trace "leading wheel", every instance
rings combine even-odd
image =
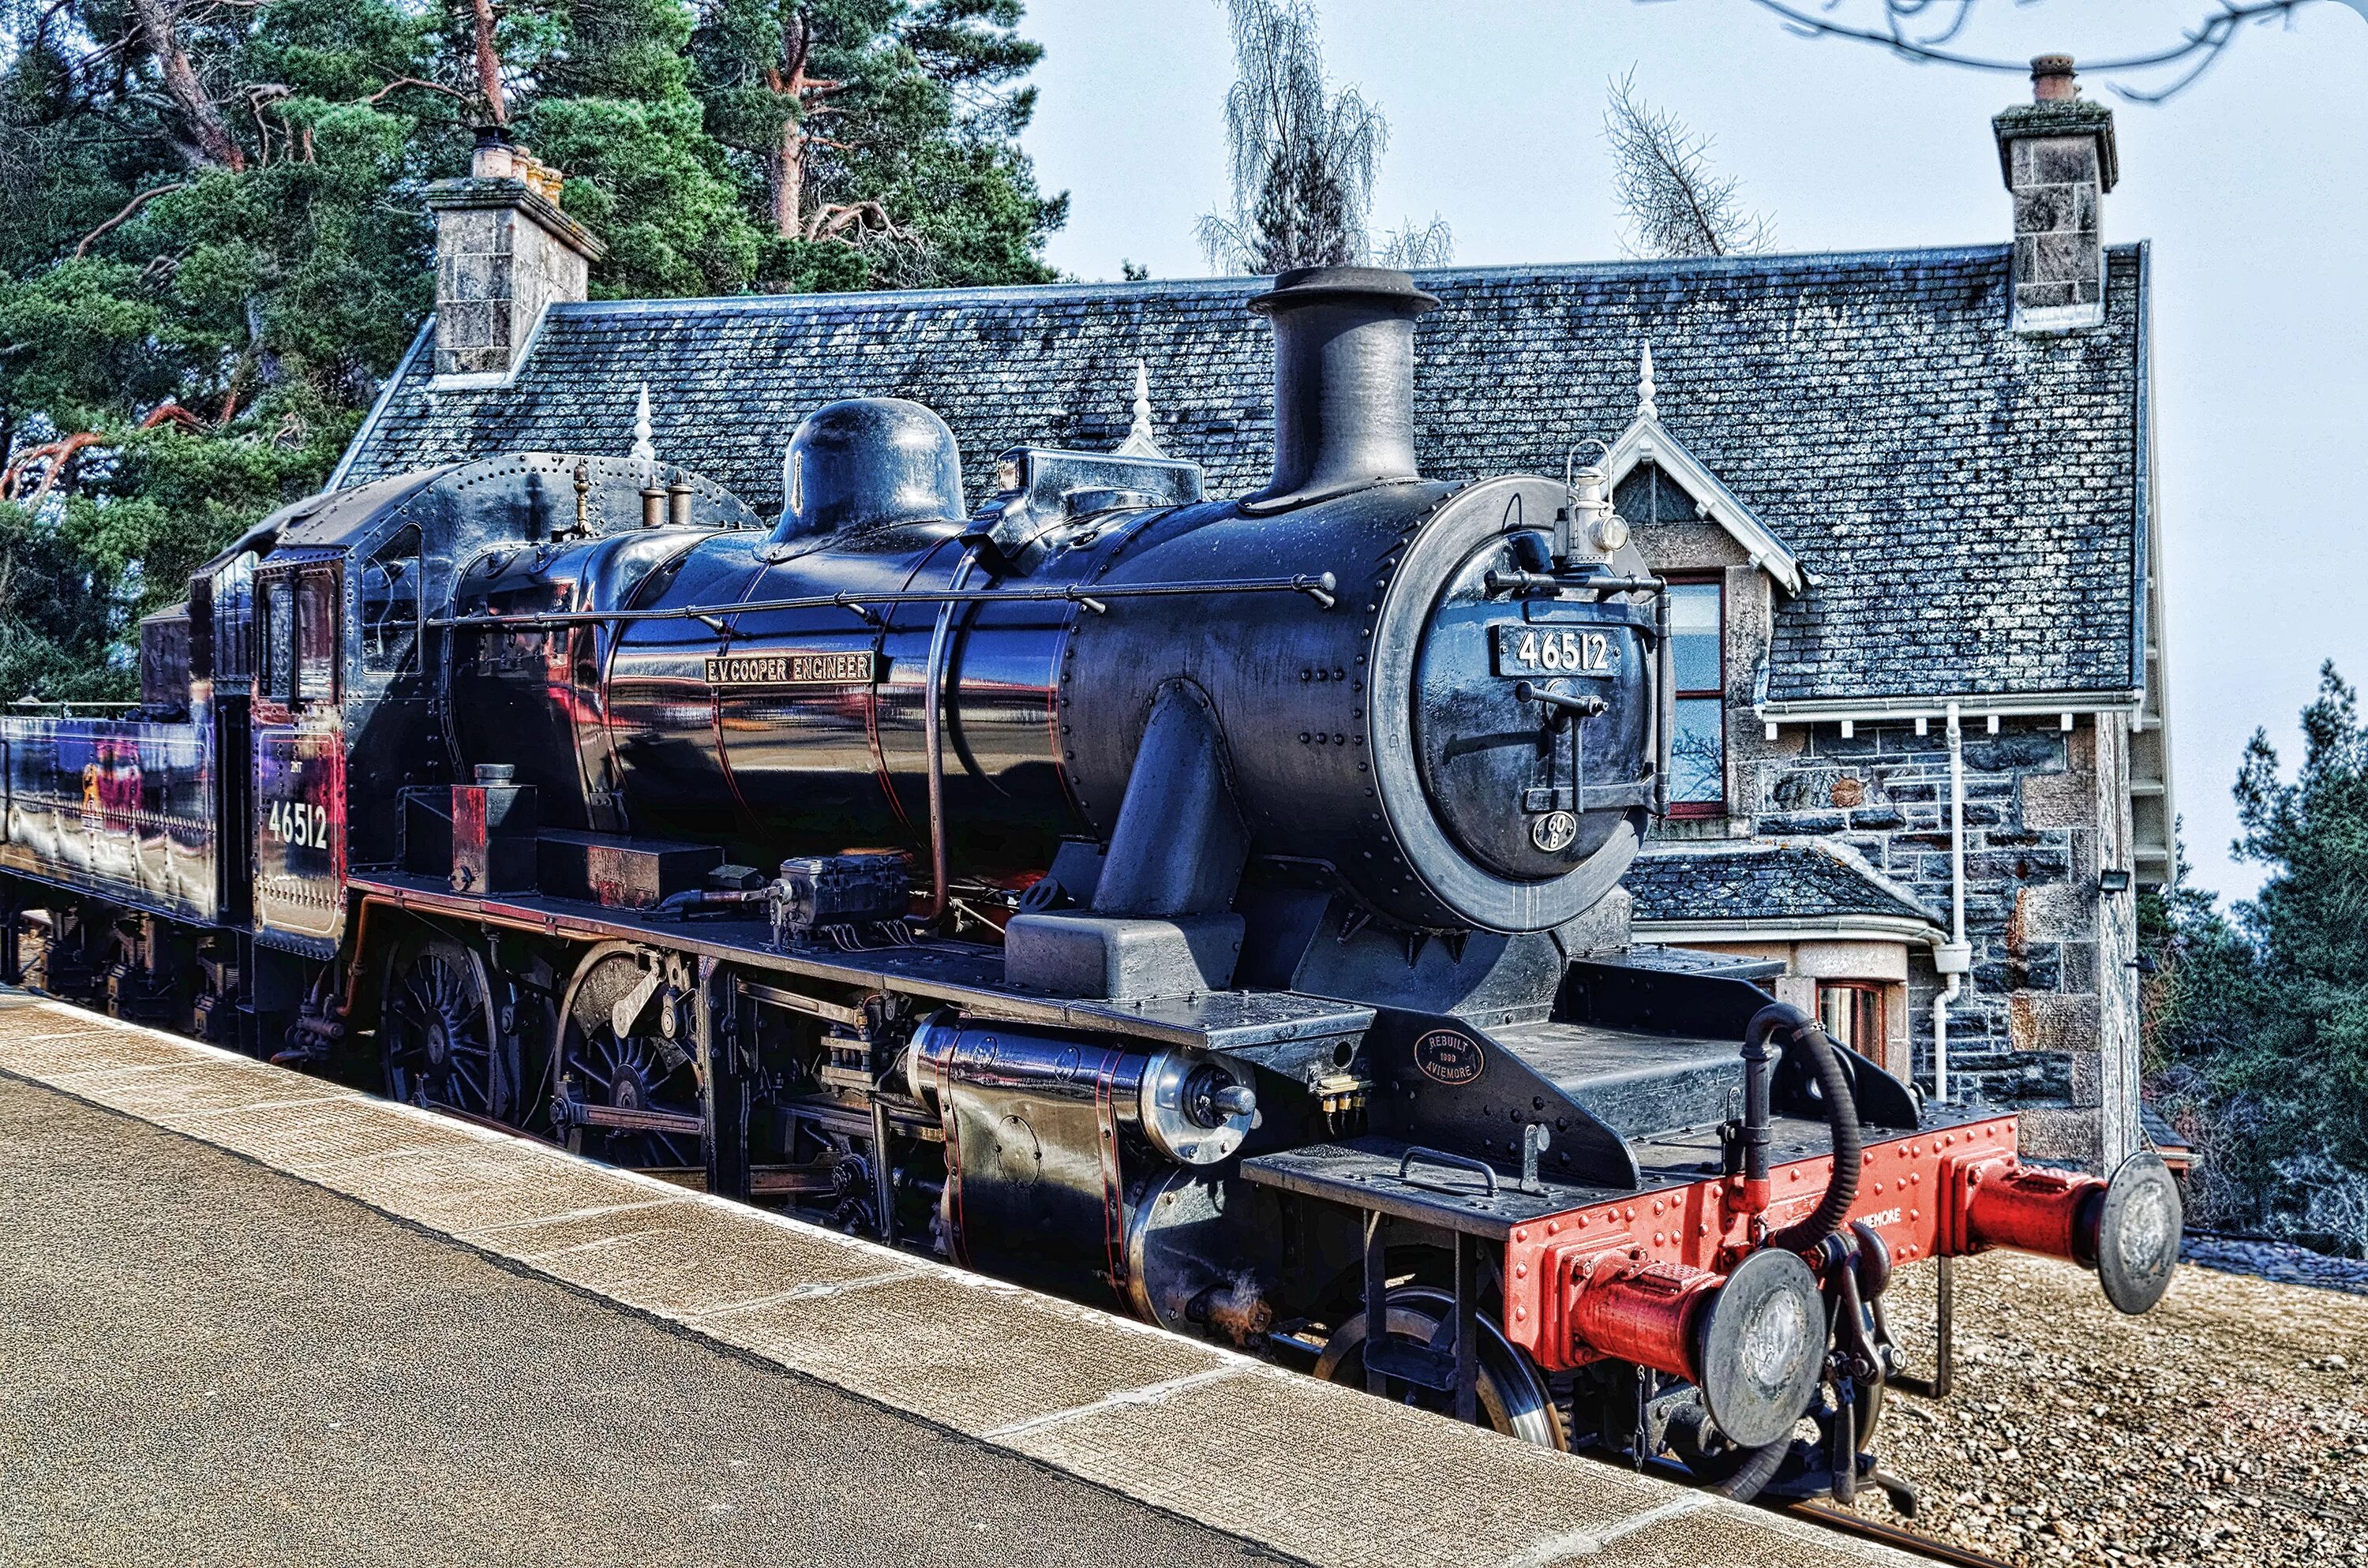
[[[484,960],[474,949],[447,936],[413,937],[398,948],[391,962],[380,1033],[388,1096],[424,1108],[448,1109],[512,1126],[522,1126],[535,1108],[525,1087],[520,1041],[502,1027]]]
[[[689,1039],[669,1038],[655,1023],[662,1010],[673,1004],[663,985],[652,986],[654,958],[621,943],[595,949],[579,967],[562,1005],[553,1080],[553,1119],[567,1148],[610,1164],[639,1168],[686,1170],[702,1166],[702,1095]],[[618,1028],[620,1014],[631,1012],[622,1034]]]
[[[1478,1425],[1542,1447],[1564,1449],[1569,1446],[1559,1411],[1537,1369],[1485,1316],[1475,1320],[1481,1335],[1476,1356]],[[1391,1290],[1387,1298],[1388,1324],[1391,1334],[1443,1350],[1452,1350],[1453,1297],[1443,1290],[1417,1287]],[[1367,1385],[1362,1355],[1368,1331],[1364,1313],[1347,1319],[1331,1335],[1315,1370],[1316,1377],[1361,1389]],[[1388,1378],[1386,1397],[1440,1414],[1452,1412],[1452,1393]]]

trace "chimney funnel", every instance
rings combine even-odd
[[[2032,61],[2031,74],[2033,85],[2033,102],[2040,103],[2067,101],[2078,97],[2078,92],[2073,57],[2067,54],[2048,54],[2036,57]]]
[[[1251,512],[1276,511],[1375,483],[1419,478],[1413,440],[1414,320],[1440,304],[1401,270],[1360,267],[1315,267],[1283,271],[1271,290],[1250,301],[1249,309],[1270,319],[1275,339],[1275,444],[1273,479],[1268,487],[1243,504]]]

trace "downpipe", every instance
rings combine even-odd
[[[1961,703],[1952,699],[1947,706],[1947,737],[1950,764],[1950,819],[1952,903],[1951,939],[1934,945],[1933,957],[1936,972],[1946,984],[1933,998],[1932,1096],[1936,1103],[1947,1104],[1950,1097],[1948,1075],[1948,1013],[1962,993],[1965,975],[1970,968],[1970,947],[1965,935],[1964,899],[1964,759]]]

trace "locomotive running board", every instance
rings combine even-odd
[[[383,871],[354,876],[349,884],[363,898],[414,912],[583,941],[621,940],[720,960],[736,967],[866,990],[886,989],[944,1003],[982,1017],[1064,1029],[1125,1033],[1159,1045],[1255,1055],[1261,1048],[1363,1035],[1377,1016],[1372,1006],[1295,992],[1225,992],[1121,1002],[1056,997],[1012,991],[1004,984],[1001,949],[939,939],[856,952],[772,947],[770,926],[761,920],[650,921],[626,911],[540,894],[515,893],[487,899],[454,893],[440,880]]]

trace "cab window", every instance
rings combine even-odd
[[[258,681],[262,698],[286,704],[293,699],[292,677],[295,666],[295,599],[293,580],[278,576],[259,579],[256,585],[257,622],[261,631]]]
[[[257,580],[256,592],[262,646],[260,687],[264,698],[287,705],[335,699],[337,686],[336,580],[334,567],[326,566]]]

